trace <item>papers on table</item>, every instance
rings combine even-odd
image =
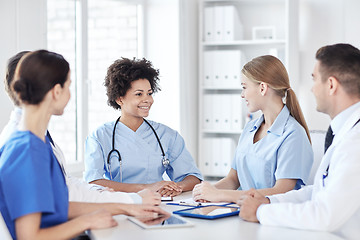
[[[187,198],[189,199],[185,199],[176,201],[170,203],[166,203],[169,205],[174,205],[191,206],[201,206],[218,205],[228,205],[232,203],[226,202],[208,202],[204,203],[196,202],[192,199],[194,198]]]

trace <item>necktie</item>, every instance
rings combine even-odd
[[[331,127],[330,125],[326,134],[325,141],[324,153],[325,153],[332,143],[334,137],[333,132],[331,128]]]

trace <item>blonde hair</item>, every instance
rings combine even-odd
[[[263,82],[268,84],[271,89],[275,90],[276,94],[283,98],[286,97],[286,103],[285,103],[291,114],[295,119],[305,130],[310,142],[311,142],[309,131],[301,109],[299,104],[295,92],[291,88],[288,74],[285,67],[279,59],[273,56],[269,55],[265,55],[252,59],[249,63],[245,64],[242,70],[242,74],[250,80],[259,83]]]

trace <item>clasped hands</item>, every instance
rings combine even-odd
[[[256,214],[258,207],[263,204],[269,204],[270,200],[254,189],[251,189],[247,191],[244,191],[244,195],[240,197],[240,199],[236,202],[240,207],[240,211],[239,216],[243,219],[247,221],[254,222],[259,222],[259,221]]]
[[[161,196],[168,197],[173,197],[181,194],[183,190],[182,185],[181,187],[178,183],[171,181],[163,181],[165,180],[150,184],[145,188],[158,192]]]

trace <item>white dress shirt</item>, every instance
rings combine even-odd
[[[92,184],[88,184],[80,178],[72,177],[68,174],[65,174],[65,177],[68,189],[69,195],[69,201],[86,202],[106,202],[129,203],[131,204],[136,203],[142,203],[142,198],[136,193],[113,192],[105,191],[97,191],[103,187]],[[0,148],[4,145],[7,140],[15,130],[17,130],[21,118],[22,112],[21,108],[16,107],[11,113],[9,121],[2,131],[0,135]],[[52,144],[53,151],[57,159],[66,173],[66,167],[64,155],[58,145],[55,142],[53,146]]]
[[[257,217],[262,225],[280,226],[301,229],[315,230],[336,232],[338,234],[347,238],[358,238],[360,235],[360,187],[359,183],[360,163],[360,123],[354,125],[360,118],[360,101],[336,116],[331,123],[335,136],[331,145],[325,154],[315,176],[314,185],[305,187],[297,191],[291,191],[287,193],[270,196],[271,204],[265,204],[260,206],[257,211]],[[329,166],[327,177],[326,172]]]

